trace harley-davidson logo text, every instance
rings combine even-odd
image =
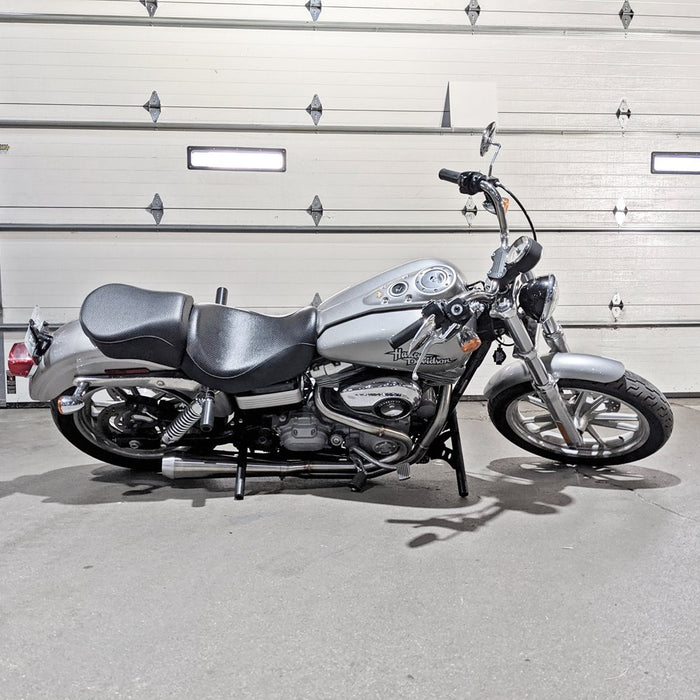
[[[420,355],[419,351],[411,354],[401,348],[397,348],[393,353],[393,360],[396,362],[405,361],[406,365],[411,366],[415,365]],[[421,365],[436,366],[451,364],[457,361],[455,359],[442,357],[435,355],[428,354],[423,359]]]

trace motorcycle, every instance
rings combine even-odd
[[[499,369],[484,388],[491,422],[507,439],[527,451],[565,464],[610,465],[637,461],[658,451],[671,435],[674,417],[664,395],[646,380],[626,370],[620,361],[570,351],[562,328],[554,317],[559,292],[555,275],[534,275],[542,250],[530,218],[520,202],[492,173],[499,150],[493,122],[483,131],[480,154],[495,150],[487,173],[440,170],[440,179],[457,185],[461,194],[485,195],[485,207],[496,215],[501,236],[484,281],[468,284],[454,264],[432,258],[403,264],[284,317],[274,317],[226,306],[226,289],[218,289],[215,303],[196,303],[183,293],[151,291],[122,284],[108,284],[92,291],[81,306],[80,317],[52,333],[35,313],[24,340],[10,350],[9,371],[16,376],[28,376],[32,399],[49,402],[57,428],[75,447],[100,460],[135,470],[157,470],[172,479],[236,475],[235,498],[244,498],[246,476],[285,476],[347,480],[359,492],[370,478],[394,472],[402,480],[410,477],[412,465],[442,458],[454,469],[459,495],[469,495],[456,405],[494,344],[496,364],[503,364],[506,337],[513,347],[514,362]],[[523,210],[533,232],[510,243],[503,191]],[[549,349],[540,356],[535,346],[539,331]]]

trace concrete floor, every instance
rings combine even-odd
[[[170,483],[158,475],[140,476],[90,460],[61,439],[46,410],[0,410],[0,571],[0,698],[67,698],[700,698],[700,495],[698,459],[700,403],[675,402],[676,430],[665,450],[643,462],[603,473],[559,467],[518,450],[496,434],[479,403],[460,406],[472,493],[466,502],[457,497],[452,470],[440,462],[418,467],[408,483],[386,476],[361,495],[344,486],[300,481],[249,482],[249,497],[235,502],[232,480]]]

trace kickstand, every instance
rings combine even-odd
[[[448,417],[447,425],[448,429],[448,434],[451,444],[451,454],[447,460],[451,467],[455,470],[457,483],[457,487],[460,497],[466,498],[468,495],[468,489],[466,473],[456,407],[455,407]]]
[[[244,500],[247,465],[248,448],[247,443],[248,442],[244,441],[239,444],[239,449],[237,461],[236,479],[235,488],[235,500]]]

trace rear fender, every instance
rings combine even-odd
[[[574,353],[555,353],[541,358],[549,373],[556,379],[575,379],[603,383],[615,381],[623,376],[625,372],[625,367],[620,361],[593,355]],[[523,361],[518,360],[499,370],[490,380],[484,389],[485,396],[489,399],[505,390],[522,383],[531,382],[532,378]]]
[[[76,376],[91,376],[104,374],[106,370],[116,370],[137,367],[143,367],[153,372],[174,371],[172,368],[141,360],[121,359],[109,358],[94,346],[82,330],[80,323],[76,320],[63,325],[54,333],[53,340],[48,350],[41,359],[29,382],[29,394],[32,399],[38,401],[51,401],[72,385]],[[199,385],[195,382],[190,382],[194,387]]]

